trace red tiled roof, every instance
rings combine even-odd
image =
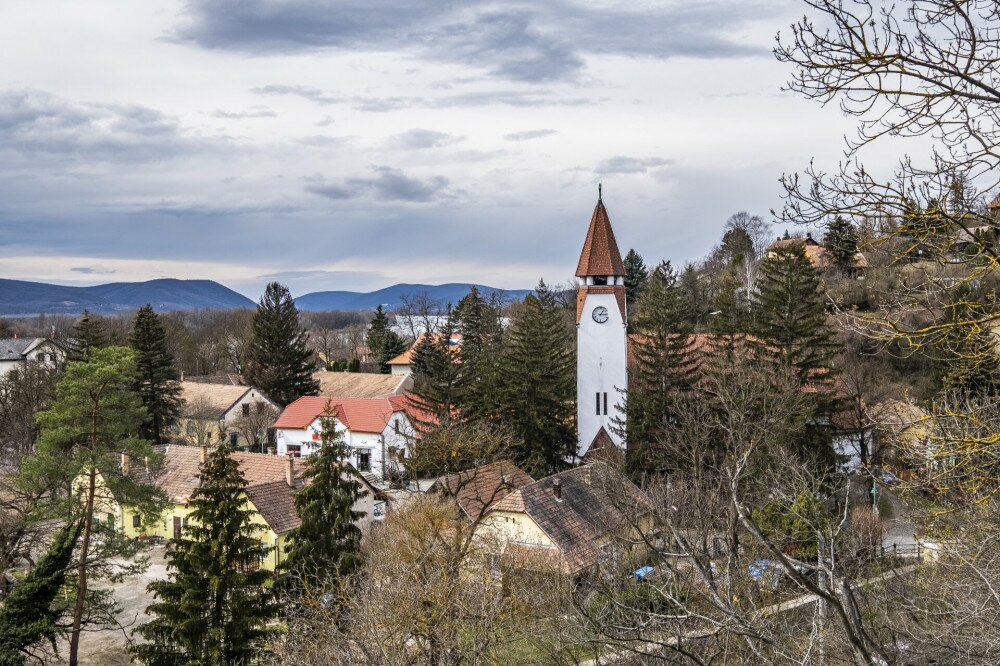
[[[298,399],[286,407],[273,427],[280,429],[304,429],[316,419],[328,411],[333,415],[351,432],[382,433],[394,412],[403,411],[402,407],[397,408],[391,400],[386,398],[374,399],[315,396],[306,396]]]
[[[624,266],[611,225],[609,217],[603,202],[599,200],[593,214],[575,274],[577,277],[619,275],[625,275]]]

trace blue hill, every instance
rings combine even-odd
[[[297,298],[296,303],[299,309],[308,311],[343,310],[370,310],[382,305],[387,311],[401,306],[404,297],[425,293],[443,308],[449,303],[455,304],[468,293],[473,285],[469,283],[450,283],[441,285],[409,284],[397,284],[373,292],[327,291],[306,294]],[[508,301],[522,300],[532,290],[504,290],[482,285],[475,285],[484,296],[489,297],[496,294]]]
[[[255,303],[246,297],[214,281],[198,280],[159,279],[143,282],[106,284],[87,287],[78,287],[5,279],[0,279],[0,315],[65,314],[78,314],[85,310],[98,314],[113,314],[132,310],[149,303],[159,312],[200,309],[226,309],[254,307]]]

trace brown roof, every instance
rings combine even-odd
[[[205,418],[206,414],[195,414],[203,407],[213,414],[219,419],[238,401],[249,391],[251,387],[242,385],[207,383],[186,380],[179,383],[181,390],[180,396],[184,401],[183,416],[197,416]]]
[[[334,396],[356,398],[385,398],[405,392],[412,384],[411,378],[385,374],[371,373],[332,372],[323,370],[314,373],[312,377],[320,383],[319,395],[330,397]]]
[[[782,248],[789,247],[802,246],[805,254],[815,268],[822,270],[834,268],[834,261],[828,250],[823,246],[810,237],[804,238],[779,239],[770,245],[769,250],[773,251]],[[868,267],[867,259],[861,252],[857,252],[854,261],[854,268],[864,269]]]
[[[614,464],[619,463],[623,461],[623,452],[614,442],[605,428],[602,426],[587,449],[584,458],[584,462],[602,462]]]
[[[625,271],[621,256],[612,228],[608,214],[602,200],[599,199],[593,214],[576,271],[576,277],[619,275],[624,275]]]
[[[470,520],[475,521],[490,506],[502,500],[518,489],[533,482],[532,477],[509,461],[499,461],[437,479],[431,487],[430,492],[439,492],[447,496],[455,497],[460,508]]]
[[[490,510],[526,513],[560,550],[563,569],[570,574],[576,574],[596,564],[602,557],[600,546],[634,518],[633,512],[646,513],[650,508],[650,501],[638,487],[609,465],[602,463],[593,463],[541,479],[521,488],[494,505]],[[555,479],[560,481],[561,496],[558,500],[553,492]]]
[[[243,385],[242,379],[239,375],[231,373],[216,375],[185,375],[182,373],[181,381],[197,383],[216,384],[229,385],[236,386]]]
[[[436,342],[441,341],[442,335],[438,333],[422,333],[416,340],[407,350],[387,362],[388,365],[408,365],[412,364],[414,354],[419,344],[429,337]],[[459,351],[461,345],[462,337],[461,333],[452,333],[448,341],[449,345],[449,349],[455,353]]]
[[[295,505],[295,494],[284,479],[282,480],[248,486],[246,490],[246,495],[257,509],[261,516],[276,534],[282,534],[296,528],[302,524]]]

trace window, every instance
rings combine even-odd
[[[286,453],[291,456],[297,458],[301,457],[301,445],[295,444],[289,444],[286,448]]]
[[[242,414],[245,418],[246,417],[250,416],[250,410],[251,408],[249,403],[244,403],[242,406]]]
[[[237,448],[239,441],[239,434],[236,432],[232,432],[229,434],[230,444],[230,448]]]
[[[603,412],[605,416],[608,415],[608,403],[607,392],[603,392]]]
[[[264,412],[265,408],[265,403],[259,400],[255,402],[255,409],[257,413],[261,413]]]
[[[141,527],[141,516],[135,513],[132,517],[132,527],[137,529]]]
[[[598,392],[594,395],[596,395],[596,415],[601,415],[601,407],[600,392]]]
[[[192,420],[188,420],[186,427],[186,432],[188,436],[195,436],[195,425]]]
[[[361,472],[367,472],[371,471],[371,451],[368,449],[359,449],[357,452],[357,469]]]

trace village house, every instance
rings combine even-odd
[[[405,468],[404,462],[411,443],[417,435],[408,410],[409,400],[407,396],[372,399],[318,396],[304,396],[287,406],[274,425],[277,453],[281,456],[290,455],[294,457],[308,456],[315,452],[321,443],[322,421],[325,416],[333,417],[336,430],[341,433],[351,452],[351,463],[370,480],[377,482],[401,474]]]
[[[189,378],[179,382],[183,404],[180,415],[173,427],[175,435],[185,443],[196,446],[214,444],[225,440],[233,448],[249,447],[252,443],[247,438],[247,426],[267,428],[280,411],[280,407],[256,388],[239,384],[193,380]],[[255,417],[261,422],[255,425]]]
[[[405,352],[389,360],[388,363],[392,375],[411,375],[413,372],[413,361],[415,352],[418,346],[429,336],[433,341],[437,342],[442,339],[442,334],[438,333],[423,333],[417,339]],[[460,333],[452,333],[448,339],[447,344],[450,350],[457,354],[461,347],[462,341],[462,337]]]
[[[166,495],[166,505],[161,515],[155,521],[147,521],[133,508],[120,505],[105,493],[95,520],[109,522],[131,538],[152,538],[177,539],[189,523],[191,510],[188,503],[198,486],[200,469],[208,455],[208,447],[173,445],[164,447],[162,460],[153,468],[148,461],[130,461],[127,456],[122,456],[120,473],[128,475],[140,482],[154,485]],[[247,481],[245,492],[248,504],[253,512],[253,523],[259,527],[259,539],[268,549],[261,561],[262,568],[274,570],[284,557],[287,534],[301,524],[295,505],[295,493],[305,485],[301,463],[293,458],[235,451],[231,453]],[[384,515],[385,508],[384,497],[365,480],[360,479],[368,494],[356,502],[353,509],[364,514],[357,524],[364,529]],[[102,478],[99,485],[106,487]]]
[[[30,362],[52,368],[56,368],[66,361],[67,355],[66,349],[59,344],[48,338],[0,338],[0,379],[16,368],[23,368]]]
[[[470,522],[475,523],[489,507],[500,501],[512,492],[534,482],[533,478],[521,469],[509,461],[498,461],[436,479],[427,492],[445,498],[454,499],[463,517]]]
[[[313,378],[319,382],[319,395],[329,397],[370,398],[387,398],[391,396],[405,394],[413,387],[413,379],[410,375],[402,376],[389,374],[352,372],[338,372],[322,370],[313,373]]]
[[[808,231],[804,238],[800,237],[779,239],[770,245],[768,253],[772,253],[779,248],[786,247],[802,246],[806,256],[814,267],[821,271],[832,269],[835,265],[833,257],[827,249],[812,237]],[[859,274],[869,267],[867,259],[860,251],[855,254],[852,270],[853,274]]]
[[[651,502],[642,491],[612,466],[597,462],[552,475],[517,488],[487,508],[475,532],[485,543],[497,545],[503,552],[496,554],[527,570],[547,565],[557,567],[565,574],[582,579],[603,565],[639,562],[646,554],[638,537],[640,529],[647,533],[651,525]]]

